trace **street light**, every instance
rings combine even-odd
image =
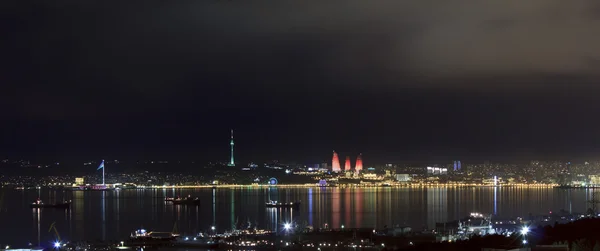
[[[57,242],[54,243],[54,247],[58,249],[59,247],[60,249],[61,243],[57,241]]]
[[[122,241],[120,242],[122,247],[124,246],[124,241]]]
[[[521,233],[523,237],[523,242],[522,240],[523,245],[526,245],[527,243],[527,234],[529,233],[530,229],[526,226],[525,226],[521,229]]]
[[[289,223],[285,223],[284,226],[284,230],[288,231],[291,227],[291,224]]]
[[[343,230],[345,226],[343,225],[341,225],[341,227]]]
[[[216,227],[215,229],[215,226],[211,226],[211,230],[214,231],[215,231]]]

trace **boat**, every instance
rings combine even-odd
[[[270,201],[264,204],[268,208],[297,208],[300,206],[300,202],[294,202],[284,203],[276,201]]]
[[[166,197],[165,200],[167,202],[172,202],[177,199],[182,199],[178,196],[176,197]]]
[[[181,236],[175,239],[173,243],[174,246],[185,247],[201,248],[206,249],[215,249],[219,247],[219,242],[211,238],[206,237],[202,234],[198,234],[197,236]]]
[[[200,203],[200,202],[199,198],[196,197],[194,198],[189,195],[185,198],[177,198],[172,200],[172,203],[175,205],[199,205]]]
[[[489,214],[484,214],[476,212],[472,212],[468,217],[454,221],[442,223],[436,223],[435,231],[437,234],[438,241],[453,240],[465,240],[470,238],[473,236],[481,236],[493,234],[498,234],[492,223],[492,216]]]
[[[63,201],[62,203],[50,204],[45,204],[38,198],[37,200],[30,204],[30,208],[55,208],[66,209],[70,209],[71,203],[71,201]]]
[[[109,187],[105,185],[99,184],[100,185],[87,186],[83,189],[86,191],[111,191],[116,190],[115,187]]]
[[[244,229],[234,229],[228,232],[224,232],[224,236],[229,237],[236,237],[240,236],[251,237],[268,236],[274,234],[275,232],[268,230],[262,229],[258,229],[256,225],[253,228],[252,225],[249,221],[248,224],[246,228]]]
[[[133,240],[148,240],[163,241],[167,241],[174,240],[179,236],[168,232],[160,232],[148,231],[144,229],[139,229],[132,233],[131,232],[130,238]]]

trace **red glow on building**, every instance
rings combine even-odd
[[[332,171],[335,172],[340,172],[341,170],[340,164],[339,160],[338,155],[335,151],[333,151],[332,164]]]
[[[350,171],[351,169],[351,165],[350,156],[347,156],[345,162],[345,168],[344,170],[346,171]]]
[[[362,154],[359,154],[356,161],[355,170],[356,173],[360,172],[363,169]]]

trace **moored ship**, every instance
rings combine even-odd
[[[268,208],[297,208],[300,206],[300,202],[286,202],[284,203],[276,201],[270,201],[265,204],[265,206]]]
[[[199,205],[200,203],[200,202],[199,198],[195,197],[195,198],[188,195],[188,197],[182,198],[174,198],[171,202],[175,205]]]
[[[177,235],[172,233],[166,232],[158,232],[148,231],[144,229],[140,229],[133,232],[129,237],[133,240],[148,240],[163,241],[167,241],[174,240],[179,236]]]
[[[219,242],[218,242],[212,238],[205,237],[203,234],[199,234],[196,236],[181,236],[175,239],[174,243],[173,243],[175,246],[188,247],[200,248],[215,249],[219,247]]]
[[[61,203],[50,204],[46,204],[44,203],[39,199],[37,199],[37,200],[30,204],[30,208],[52,208],[69,209],[71,205],[71,201],[65,201]]]
[[[175,200],[180,199],[182,199],[178,196],[174,197],[166,197],[165,200],[167,202],[173,202]]]

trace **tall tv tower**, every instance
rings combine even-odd
[[[230,163],[229,161],[228,166],[233,167],[235,166],[234,157],[234,142],[233,129],[231,129],[231,133],[230,148],[231,149],[230,156]]]

